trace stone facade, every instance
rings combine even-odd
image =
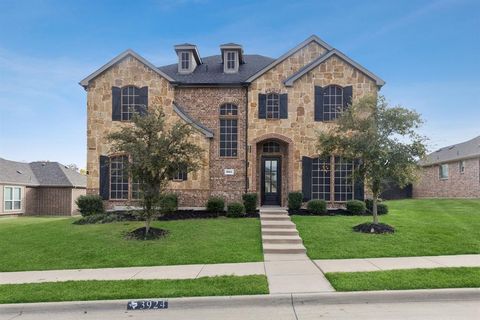
[[[127,57],[94,79],[88,87],[87,110],[87,146],[88,150],[87,163],[88,176],[87,183],[87,194],[99,194],[99,156],[104,155],[110,155],[110,146],[106,138],[108,134],[117,130],[122,126],[131,124],[124,122],[112,121],[112,86],[121,86],[132,85],[139,87],[148,86],[148,108],[162,108],[167,118],[167,123],[173,123],[183,121],[173,110],[174,92],[173,86],[165,79],[133,57]],[[186,206],[192,206],[206,199],[205,193],[210,189],[209,168],[209,156],[210,140],[200,133],[196,131],[191,139],[205,150],[203,162],[203,169],[189,174],[189,180],[180,182],[171,182],[171,189],[179,192],[181,203]],[[116,205],[125,205],[129,201],[109,201],[109,207]]]
[[[285,176],[287,184],[282,199],[282,204],[286,204],[286,194],[290,191],[296,191],[301,190],[302,184],[301,177],[302,173],[301,156],[316,157],[316,132],[328,128],[332,123],[314,121],[314,86],[326,86],[332,84],[343,86],[353,85],[353,96],[354,100],[366,95],[377,94],[377,86],[375,81],[334,55],[296,81],[292,87],[285,87],[283,81],[314,58],[326,50],[318,44],[312,42],[252,82],[249,88],[248,101],[249,122],[248,127],[249,148],[255,149],[258,143],[271,138],[274,133],[278,139],[288,144],[289,161],[288,166],[291,171]],[[258,94],[267,92],[288,93],[288,119],[258,119]],[[251,165],[248,171],[250,192],[258,192],[260,185],[257,174],[259,170],[257,166]],[[248,159],[251,164],[257,163],[255,152],[249,152]]]
[[[480,158],[465,159],[465,169],[463,173],[460,172],[460,161],[455,161],[447,162],[449,174],[447,179],[440,179],[440,165],[433,165],[422,167],[421,169],[419,181],[413,185],[413,198],[480,198]]]
[[[287,192],[302,190],[302,156],[316,157],[316,132],[333,126],[331,122],[314,122],[314,86],[325,86],[333,84],[341,86],[353,86],[353,100],[368,95],[376,95],[379,87],[376,81],[335,54],[301,77],[290,87],[286,87],[283,82],[289,77],[329,50],[317,41],[310,41],[299,47],[286,58],[249,83],[241,81],[235,84],[223,85],[180,84],[170,81],[135,57],[128,56],[93,78],[85,86],[88,93],[87,103],[88,117],[87,139],[88,149],[87,167],[88,171],[87,193],[99,194],[99,156],[110,154],[110,148],[105,136],[127,123],[112,120],[112,86],[120,87],[130,85],[141,87],[148,86],[148,108],[163,106],[168,122],[183,121],[173,110],[173,104],[179,106],[194,121],[213,132],[213,138],[208,138],[199,131],[192,137],[205,151],[204,167],[197,172],[190,174],[187,181],[172,182],[170,188],[180,194],[180,206],[203,206],[207,198],[212,195],[223,196],[228,202],[241,200],[241,195],[246,191],[260,193],[260,160],[263,154],[261,148],[265,141],[274,140],[280,143],[281,151],[278,155],[282,160],[282,182],[281,205],[286,205]],[[238,107],[238,154],[234,157],[220,157],[219,150],[220,140],[220,106],[225,103],[232,103]],[[272,92],[288,95],[288,117],[284,119],[258,119],[258,95]],[[124,204],[125,201],[109,201],[109,206]],[[234,175],[225,175],[225,169],[234,169]]]

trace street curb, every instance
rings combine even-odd
[[[398,291],[343,292],[291,294],[256,295],[242,296],[200,297],[176,298],[165,299],[169,301],[169,309],[184,309],[222,307],[258,307],[267,306],[272,307],[290,305],[315,305],[381,303],[423,302],[432,301],[469,301],[480,300],[480,288],[463,288],[461,289],[406,290]],[[128,300],[106,300],[104,301],[86,301],[9,304],[0,305],[0,314],[43,313],[51,313],[72,312],[87,313],[95,311],[118,310],[126,310]],[[159,300],[158,297],[152,300]]]

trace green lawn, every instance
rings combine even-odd
[[[480,268],[471,268],[464,267],[460,268],[451,268],[417,269],[383,271],[344,273],[327,273],[326,277],[337,291],[358,291],[381,290],[399,290],[422,289],[455,288],[480,287]]]
[[[156,222],[152,225],[169,230],[170,234],[164,239],[151,241],[123,240],[123,233],[142,226],[142,222],[124,222],[89,225],[72,225],[73,218],[36,218],[23,217],[0,219],[0,271],[14,271],[60,269],[114,267],[192,264],[263,261],[260,231],[260,223],[258,219],[229,219],[225,218]]]
[[[266,277],[262,275],[252,275],[239,277],[231,276],[211,277],[183,280],[133,280],[111,281],[78,281],[56,282],[22,284],[0,285],[0,303],[52,302],[57,301],[76,301],[122,299],[170,298],[175,297],[245,295],[268,294],[268,285]]]
[[[396,228],[396,233],[387,235],[375,235],[352,232],[352,227],[363,222],[371,221],[371,217],[365,216],[292,216],[294,221],[307,249],[307,254],[313,259],[352,258],[409,256],[468,254],[480,254],[480,200],[422,200],[410,200],[387,201],[390,210],[388,214],[380,217],[380,222],[388,223]]]

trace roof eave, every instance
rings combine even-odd
[[[199,123],[195,121],[181,108],[174,103],[173,104],[173,109],[183,120],[191,125],[196,129],[206,136],[208,138],[213,138],[213,132],[212,132]]]

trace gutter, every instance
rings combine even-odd
[[[248,152],[249,154],[248,145],[248,123],[249,119],[248,114],[248,85],[244,85],[245,90],[245,99],[246,99],[245,104],[246,108],[245,111],[246,116],[245,117],[245,145],[245,193],[249,192],[248,191],[249,184],[248,175],[248,169],[249,165],[248,160]]]

